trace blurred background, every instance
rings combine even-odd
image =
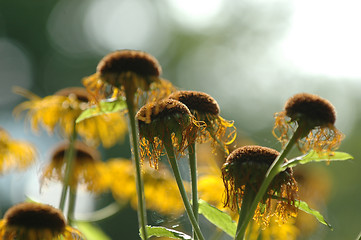
[[[218,100],[223,118],[235,120],[239,135],[261,145],[280,149],[279,145],[271,133],[274,121],[273,114],[282,110],[285,101],[295,93],[306,92],[317,94],[331,101],[337,110],[336,126],[347,136],[339,149],[353,155],[355,160],[320,166],[331,178],[326,209],[320,210],[334,227],[334,232],[321,225],[312,239],[355,239],[361,229],[360,153],[361,129],[356,128],[361,125],[361,55],[360,2],[356,0],[246,0],[239,1],[225,0],[76,0],[0,0],[0,125],[16,139],[25,139],[35,144],[39,152],[39,163],[28,172],[8,174],[0,177],[0,204],[2,213],[13,204],[24,200],[26,196],[45,202],[57,204],[60,185],[39,192],[38,176],[42,166],[47,159],[52,148],[60,139],[55,136],[48,136],[44,130],[38,135],[34,135],[27,124],[20,119],[15,121],[11,110],[24,99],[12,92],[12,86],[21,86],[43,97],[69,86],[81,86],[81,79],[94,73],[97,63],[106,54],[117,49],[133,49],[146,51],[158,59],[163,68],[163,76],[181,89],[206,92]],[[121,223],[129,224],[120,231],[130,239],[136,239],[137,226],[136,213],[129,208],[110,219],[99,223],[100,227],[115,240]],[[84,194],[79,198],[82,203],[77,206],[78,211],[86,211],[93,208],[100,199]],[[117,156],[117,150],[104,151],[104,158]],[[124,148],[124,157],[130,156],[129,146]],[[150,215],[151,219],[157,220],[157,216]]]

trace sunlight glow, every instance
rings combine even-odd
[[[223,2],[222,0],[199,0],[195,1],[191,0],[183,0],[181,1],[177,0],[170,0],[169,3],[175,14],[173,15],[180,24],[192,28],[205,27],[213,25],[213,21],[221,9]]]
[[[361,19],[359,12],[361,6],[361,2],[357,0],[347,0],[343,1],[337,0],[294,0],[294,12],[289,33],[282,45],[282,51],[285,58],[292,64],[303,71],[313,74],[318,74],[336,77],[341,77],[354,78],[361,77],[361,70],[360,66],[361,58],[361,30],[359,26]]]

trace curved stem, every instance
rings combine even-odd
[[[64,180],[60,199],[59,208],[62,211],[64,211],[65,203],[67,192],[69,186],[71,174],[73,170],[74,160],[73,162],[76,153],[74,145],[77,137],[76,126],[75,121],[73,124],[73,131],[71,136],[69,140],[69,146],[65,153],[64,160],[66,163]]]
[[[177,183],[183,202],[190,221],[197,236],[199,240],[204,240],[204,239],[197,221],[193,213],[192,208],[189,202],[183,183],[178,166],[176,160],[176,158],[173,147],[171,137],[169,134],[166,134],[165,138],[163,142],[167,153],[168,158],[170,163]]]
[[[198,197],[197,178],[197,163],[196,158],[195,143],[193,143],[188,146],[188,148],[189,160],[191,177],[192,195],[192,203],[193,213],[197,222],[199,217],[198,210],[199,206],[198,201]],[[197,237],[194,232],[193,235],[194,240],[197,240]]]
[[[242,222],[239,222],[240,227],[237,231],[235,239],[240,239],[239,237],[244,235],[248,224],[254,214],[258,204],[267,191],[268,187],[273,179],[278,173],[282,171],[281,167],[284,159],[298,139],[302,136],[303,131],[301,127],[298,127],[294,133],[289,141],[274,161],[270,167],[267,172],[264,180],[254,199],[252,204]]]
[[[81,222],[95,222],[103,220],[110,217],[120,211],[125,205],[126,204],[121,205],[121,204],[117,202],[114,202],[110,204],[109,205],[90,213],[80,215],[80,217],[78,213],[77,222],[83,221]]]
[[[146,229],[147,220],[145,203],[144,196],[144,189],[142,177],[141,172],[140,160],[139,156],[137,132],[136,130],[135,113],[134,109],[135,107],[133,101],[134,96],[130,92],[128,95],[126,90],[126,101],[128,109],[128,113],[130,126],[130,141],[132,150],[133,160],[135,165],[136,185],[137,196],[138,202],[138,219],[140,227],[143,240],[148,239]]]

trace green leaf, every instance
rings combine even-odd
[[[326,152],[320,153],[316,152],[312,150],[306,154],[296,158],[290,160],[282,165],[282,170],[284,170],[288,167],[293,167],[299,164],[305,164],[311,162],[322,162],[327,161],[325,162],[334,161],[343,161],[353,159],[353,158],[350,154],[343,152],[333,152],[330,154]]]
[[[201,199],[199,201],[199,213],[203,215],[205,217],[212,223],[232,237],[234,237],[236,233],[237,225],[227,213],[223,212],[205,201]]]
[[[192,239],[191,236],[188,235],[184,233],[172,229],[164,228],[166,227],[154,226],[146,226],[146,230],[148,234],[148,237],[153,237],[151,236],[160,237],[167,237],[175,239],[189,240]],[[140,235],[142,238],[144,240],[140,230],[139,229]]]
[[[332,230],[333,230],[333,228],[324,218],[321,214],[321,213],[316,210],[313,209],[309,207],[307,203],[303,201],[297,201],[295,205],[296,207],[305,212],[312,215],[321,223],[327,226]]]
[[[332,230],[333,230],[333,228],[325,219],[320,212],[309,207],[307,203],[303,201],[299,200],[296,200],[295,203],[295,207],[304,212],[312,215],[321,223],[327,226]],[[277,196],[270,196],[274,199],[276,199],[282,201],[288,201],[288,199],[279,197]]]
[[[117,98],[119,99],[106,100],[102,101],[97,105],[95,105],[83,111],[78,118],[77,117],[76,123],[78,123],[88,118],[104,114],[121,111],[125,110],[127,107],[125,100],[123,99]]]
[[[106,235],[100,228],[90,223],[86,222],[76,222],[76,225],[77,227],[84,236],[85,234],[86,239],[89,240],[111,240],[111,238]]]

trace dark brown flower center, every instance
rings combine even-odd
[[[6,220],[8,225],[16,227],[22,227],[30,229],[48,229],[54,232],[60,233],[64,231],[66,226],[66,222],[61,212],[58,210],[48,205],[39,204],[35,203],[21,203],[10,208],[6,213],[4,217]]]
[[[215,99],[214,99],[209,95],[205,93],[196,91],[177,91],[169,96],[169,98],[177,100],[181,102],[187,106],[191,111],[196,111],[202,113],[209,113],[213,115],[218,115],[220,111],[219,108],[218,104]]]
[[[279,154],[276,150],[270,148],[258,146],[256,146],[250,145],[252,146],[247,146],[241,147],[233,151],[227,158],[226,162],[229,163],[254,162],[255,163],[263,163],[271,165],[274,160],[276,159]]]
[[[301,93],[295,95],[288,100],[285,105],[286,115],[293,120],[298,120],[302,119],[314,123],[314,125],[321,125],[319,126],[330,124],[334,124],[336,119],[336,115],[335,110],[332,104],[327,100],[320,97],[316,95],[305,93]]]
[[[77,141],[74,146],[76,153],[75,159],[77,163],[93,162],[97,160],[99,160],[100,156],[98,152],[94,149],[79,141]],[[68,143],[63,143],[58,146],[55,150],[52,156],[52,161],[57,162],[63,162],[66,150],[70,147]]]
[[[119,74],[127,72],[133,72],[139,75],[144,76],[153,76],[158,77],[161,73],[161,68],[157,60],[152,56],[144,52],[132,50],[120,50],[111,53],[105,56],[99,63],[97,67],[97,70],[101,75],[106,74]]]
[[[151,120],[164,118],[165,117],[170,117],[176,114],[186,115],[190,116],[191,114],[188,108],[182,103],[176,100],[171,99],[167,99],[154,103],[148,104],[144,106],[140,109],[136,115],[136,117],[139,121],[143,122],[150,117]]]

